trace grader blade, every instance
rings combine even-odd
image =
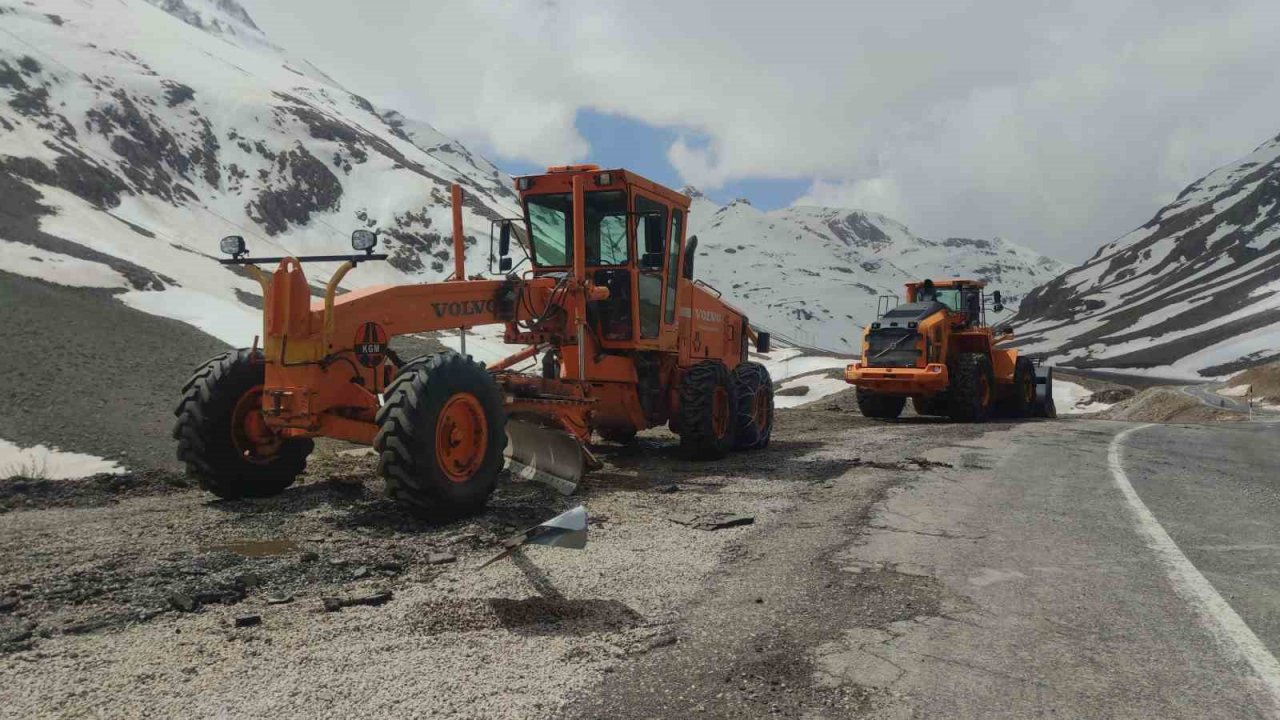
[[[519,420],[510,419],[507,424],[508,441],[505,454],[511,474],[516,479],[541,483],[565,495],[572,495],[586,470],[586,464],[582,445],[577,438],[566,432]]]

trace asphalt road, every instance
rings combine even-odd
[[[686,615],[690,630],[679,643],[622,666],[581,703],[581,717],[731,716],[973,718],[1010,717],[1237,718],[1280,717],[1280,627],[1280,537],[1275,523],[1280,507],[1280,446],[1275,425],[1147,426],[1101,421],[1064,421],[995,426],[979,438],[937,448],[926,457],[946,463],[905,484],[892,482],[871,509],[843,513],[831,503],[796,510],[796,522],[829,542],[837,525],[850,533],[837,547],[821,541],[806,545],[797,531],[781,546],[763,537],[744,551],[746,560]],[[866,473],[852,472],[834,482],[867,482]]]
[[[1247,400],[1243,397],[1239,398],[1227,397],[1219,394],[1213,390],[1214,385],[1206,384],[1198,384],[1196,385],[1186,385],[1179,388],[1181,392],[1209,407],[1228,410],[1247,414],[1250,410]],[[1265,411],[1261,411],[1255,408],[1254,413],[1265,414]]]

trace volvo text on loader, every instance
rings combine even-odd
[[[696,238],[685,238],[689,198],[630,172],[581,165],[550,168],[545,174],[515,179],[524,217],[497,223],[499,277],[468,281],[463,267],[462,190],[453,187],[454,275],[446,281],[365,288],[337,295],[344,276],[361,263],[386,258],[373,253],[377,237],[364,230],[352,234],[353,256],[249,258],[241,237],[224,238],[225,263],[247,266],[260,280],[265,298],[261,346],[225,353],[199,368],[184,387],[174,432],[179,458],[204,488],[224,498],[271,496],[284,490],[302,472],[316,436],[373,445],[389,496],[418,509],[454,516],[482,508],[505,464],[520,478],[541,480],[570,493],[594,459],[587,447],[593,432],[610,441],[629,442],[639,430],[669,423],[687,457],[705,459],[768,445],[773,421],[773,386],[765,366],[747,361],[749,337],[767,352],[769,335],[752,331],[744,314],[720,298],[720,292],[693,279]],[[387,344],[396,335],[467,328],[501,324],[514,353],[488,367],[462,354],[446,352],[400,361]],[[341,261],[321,300],[313,301],[302,264],[309,261]],[[509,252],[514,226],[521,229],[531,267],[516,275]],[[509,369],[540,355],[541,373],[528,375]],[[276,265],[268,276],[256,264]]]
[[[857,386],[857,403],[864,416],[880,419],[897,419],[909,397],[917,414],[946,416],[961,422],[981,422],[996,412],[1015,417],[1040,416],[1054,417],[1051,368],[1040,369],[1015,349],[997,346],[1014,338],[1011,330],[996,331],[986,323],[983,281],[957,279],[935,282],[931,280],[906,285],[906,303],[898,304],[893,296],[882,297],[877,320],[865,328],[860,359],[846,367],[845,381]],[[992,294],[995,311],[1003,310],[999,291]]]

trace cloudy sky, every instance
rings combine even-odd
[[[241,0],[273,41],[313,61],[353,91],[436,125],[516,173],[575,160],[630,167],[670,185],[696,184],[716,200],[744,196],[761,208],[823,203],[884,212],[927,236],[1003,236],[1070,261],[1082,260],[1101,244],[1141,224],[1188,183],[1280,133],[1280,3],[1275,0],[788,0],[590,0]]]

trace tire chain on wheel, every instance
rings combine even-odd
[[[978,378],[982,375],[986,376],[991,400],[994,401],[995,385],[990,362],[986,355],[979,353],[963,353],[958,356],[951,371],[951,387],[948,392],[951,403],[950,414],[953,420],[960,422],[980,422],[986,419],[990,413],[993,402],[989,402],[985,408],[981,406]]]
[[[379,457],[378,468],[385,481],[387,494],[391,498],[435,515],[456,516],[474,513],[483,507],[496,484],[496,479],[504,464],[503,453],[507,441],[501,395],[486,369],[470,358],[451,351],[413,359],[406,364],[385,391],[383,404],[374,419],[380,428],[374,439],[374,448]],[[455,483],[443,476],[434,452],[437,415],[452,393],[443,392],[431,393],[434,384],[441,390],[458,389],[475,394],[484,411],[488,434],[485,458],[480,467],[467,483]]]
[[[685,374],[680,386],[679,426],[681,431],[681,449],[684,454],[695,459],[721,459],[732,449],[735,432],[736,404],[729,373],[724,364],[718,361],[704,361],[690,368]],[[712,416],[714,391],[717,386],[724,388],[728,396],[729,410],[724,437],[714,438]]]
[[[774,416],[773,384],[767,369],[762,364],[751,362],[743,362],[736,366],[732,374],[733,392],[737,399],[736,432],[734,450],[765,449],[770,441]],[[766,392],[768,396],[766,423],[763,429],[757,427],[754,415],[754,399],[758,392]]]
[[[237,404],[246,392],[264,383],[265,369],[261,352],[240,349],[226,352],[209,360],[195,371],[182,389],[183,396],[174,412],[177,419],[171,436],[178,441],[177,458],[186,465],[187,475],[197,480],[201,487],[225,499],[272,497],[287,488],[305,470],[307,457],[315,446],[310,438],[284,439],[275,458],[266,463],[253,463],[243,459],[233,442],[231,421]]]

